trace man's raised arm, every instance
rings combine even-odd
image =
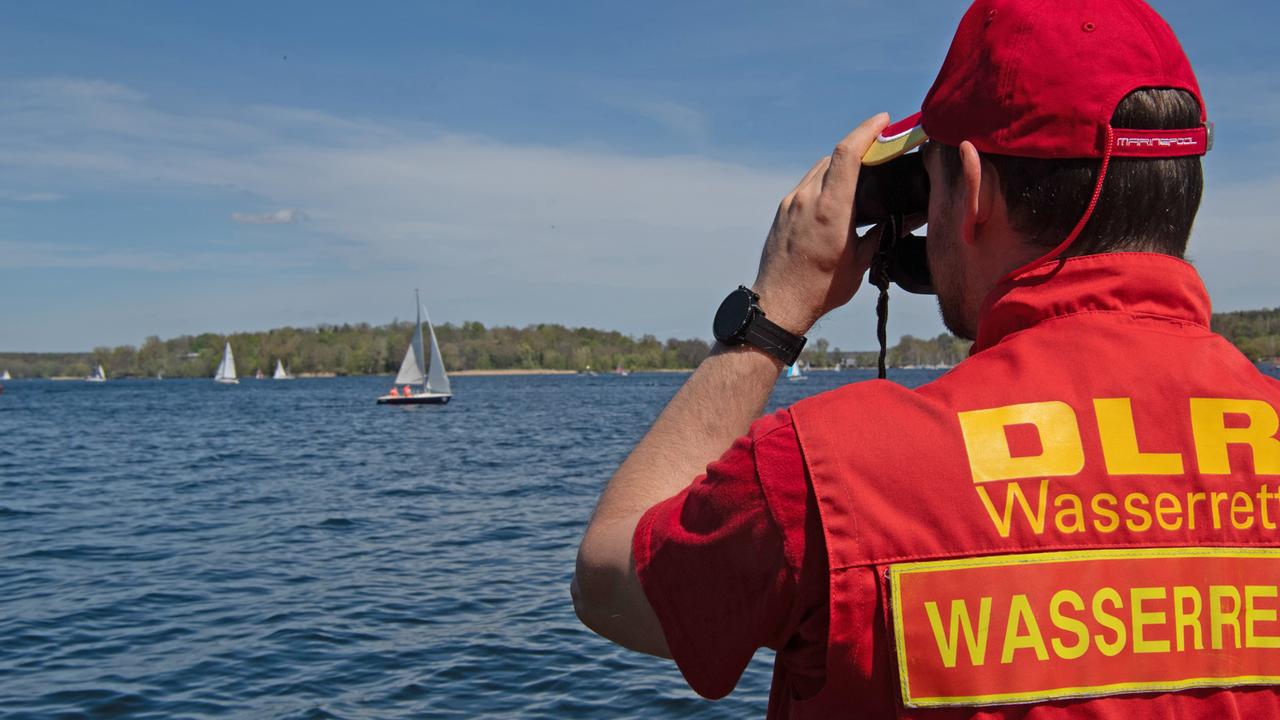
[[[591,630],[628,648],[665,657],[670,656],[659,622],[648,602],[635,571],[631,540],[640,518],[649,508],[681,491],[740,436],[761,413],[782,368],[782,361],[748,346],[729,348],[719,344],[695,371],[611,479],[600,498],[580,546],[571,590],[577,615]],[[882,113],[867,120],[839,143],[831,156],[818,162],[782,201],[765,245],[753,290],[760,295],[759,304],[772,322],[795,334],[803,334],[825,313],[848,302],[859,286],[877,247],[873,240],[857,238],[852,215],[860,159],[889,119]]]

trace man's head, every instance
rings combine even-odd
[[[932,141],[923,147],[931,190],[927,254],[945,325],[956,335],[973,339],[981,304],[993,286],[1012,271],[1050,252],[1068,236],[1088,209],[1097,180],[1100,164],[1092,159],[1039,159],[979,152]],[[1109,161],[1104,185],[1089,219],[1061,257],[1110,252],[1153,252],[1183,257],[1204,185],[1199,156],[1163,158],[1115,158]],[[1142,89],[1129,94],[1112,115],[1113,128],[1174,129],[1195,126],[1200,116],[1199,102],[1189,92],[1173,89]]]
[[[1142,0],[977,0],[962,20],[942,68],[917,115],[889,126],[864,163],[882,162],[928,139],[925,161],[931,185],[928,255],[946,326],[960,336],[975,337],[981,305],[994,286],[1022,270],[1057,257],[1126,250],[1182,255],[1201,194],[1200,157],[1211,141],[1199,88],[1187,59],[1171,29]]]

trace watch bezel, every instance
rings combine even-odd
[[[759,296],[743,285],[728,294],[722,302],[713,320],[713,334],[716,339],[726,343],[739,344],[744,341],[746,332],[756,315],[762,313],[756,304]],[[732,330],[722,332],[722,327],[732,322],[735,323]],[[737,316],[735,321],[733,315]]]

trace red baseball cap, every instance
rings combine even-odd
[[[862,160],[869,165],[884,163],[931,138],[953,146],[967,139],[981,152],[1035,158],[1102,158],[1108,156],[1171,157],[1205,154],[1212,141],[1198,84],[1185,53],[1169,25],[1142,0],[976,0],[961,21],[942,67],[919,112],[887,126]],[[1143,88],[1177,88],[1191,93],[1201,105],[1201,126],[1178,130],[1134,130],[1109,127],[1116,106],[1131,92]]]
[[[968,139],[980,152],[1043,159],[1100,158],[1102,163],[1090,208],[1061,246],[1032,264],[1052,259],[1065,250],[1085,226],[1100,193],[1110,157],[1175,157],[1204,155],[1212,145],[1212,136],[1199,86],[1185,53],[1169,25],[1143,0],[976,0],[962,18],[940,72],[918,113],[886,126],[862,160],[867,166],[886,162],[931,139],[955,146]],[[1183,89],[1194,96],[1202,109],[1199,127],[1170,130],[1141,130],[1113,128],[1110,122],[1117,105],[1131,92],[1145,88]]]

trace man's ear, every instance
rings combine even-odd
[[[959,148],[964,186],[964,206],[967,219],[975,225],[982,225],[990,218],[995,192],[995,184],[998,179],[993,167],[983,161],[974,145],[966,140],[961,143]]]

